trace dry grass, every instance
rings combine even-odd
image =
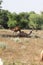
[[[43,62],[40,61],[40,54],[42,49],[43,51],[43,38],[24,38],[26,37],[22,38],[18,38],[20,37],[14,38],[10,37],[9,39],[9,37],[3,38],[5,37],[0,37],[0,43],[3,42],[1,43],[5,43],[5,45],[7,45],[5,49],[0,48],[0,57],[4,60],[5,64],[3,65],[9,65],[10,62],[10,65],[43,65]],[[2,33],[6,34],[12,34],[13,32],[9,30],[9,32],[7,29],[5,33],[5,30],[1,30],[0,33],[0,34],[4,34]],[[37,34],[43,37],[43,31],[36,31],[38,32],[33,31],[33,33]],[[27,33],[30,31],[26,30],[24,31]],[[6,32],[7,32],[8,33],[6,33]],[[12,33],[10,33],[10,32],[11,32]]]

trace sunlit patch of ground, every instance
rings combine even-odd
[[[40,60],[40,55],[42,49],[43,51],[43,38],[28,38],[24,37],[24,38],[17,37],[13,38],[13,37],[8,38],[10,37],[3,38],[5,37],[0,37],[0,57],[4,60],[5,64],[5,65],[9,65],[9,63],[13,65],[13,63],[16,65],[43,65],[43,62],[41,61]],[[43,34],[43,31],[39,31],[35,33],[37,33],[37,34],[40,33],[39,35],[43,35],[42,32]],[[34,34],[35,32],[36,31],[33,32]],[[11,31],[10,30],[10,32],[11,32]],[[27,31],[26,30],[26,32],[27,32]],[[2,31],[2,33],[3,33],[3,32]]]

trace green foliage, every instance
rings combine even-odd
[[[3,10],[1,9],[2,5],[1,7],[2,1],[3,0],[0,0],[0,25],[1,25],[5,28],[9,28],[17,26],[19,26],[19,27],[27,29],[27,28],[30,29],[30,28],[33,29],[43,29],[43,10],[40,15],[35,13],[34,11],[28,12],[30,13],[26,12],[22,12],[18,14],[14,12],[15,13],[12,13],[7,10]]]
[[[7,23],[9,28],[15,27],[17,25],[17,21],[16,20],[12,21],[11,20],[7,22],[9,23]]]
[[[3,0],[0,0],[0,6],[2,2],[2,1]]]
[[[20,24],[19,24],[21,28],[26,28],[24,29],[28,28],[28,20],[24,19],[21,19]]]
[[[37,14],[33,11],[29,12],[30,13],[26,12],[22,12],[18,14],[14,12],[15,13],[12,13],[6,10],[0,10],[0,25],[1,25],[5,28],[9,28],[13,27],[18,26],[22,28],[29,29],[43,29],[43,11],[41,14]]]
[[[41,12],[41,24],[42,22],[41,26],[42,31],[43,29],[43,12]]]
[[[7,26],[8,18],[7,14],[5,10],[1,10],[0,15],[0,25],[2,25],[5,29]]]
[[[18,20],[18,25],[22,28],[28,28],[28,23],[29,21],[28,17],[29,19],[29,14],[26,12],[21,12],[23,13],[19,13],[18,18],[17,22]]]
[[[29,26],[35,29],[41,29],[41,25],[43,25],[42,22],[41,16],[37,14],[31,14],[29,18],[30,22],[29,21]]]
[[[1,7],[2,1],[3,0],[0,0],[0,11],[2,7],[2,5]]]
[[[29,15],[33,14],[37,14],[33,11],[31,11],[30,10]]]

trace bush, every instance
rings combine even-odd
[[[4,50],[5,48],[6,50],[7,46],[5,42],[0,42],[0,48]]]

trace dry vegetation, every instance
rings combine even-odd
[[[34,31],[33,32],[34,35],[38,35],[42,38],[37,38],[31,37],[33,38],[19,37],[2,37],[0,36],[0,56],[3,60],[4,61],[4,65],[43,65],[43,61],[40,61],[40,54],[43,49],[43,31],[38,31],[40,30],[36,31],[38,32]],[[5,34],[12,35],[13,35],[13,31],[7,30],[0,30],[0,35]],[[26,33],[29,33],[29,30],[25,30]]]

